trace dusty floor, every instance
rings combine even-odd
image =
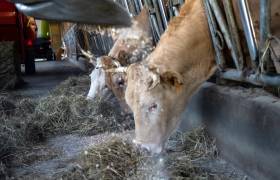
[[[114,136],[130,139],[130,141],[133,136],[133,131],[129,131],[118,134],[107,134],[107,133],[94,136],[82,137],[74,135],[68,135],[52,138],[47,141],[43,146],[38,147],[39,149],[46,150],[45,153],[48,154],[53,155],[53,152],[57,152],[57,156],[47,160],[39,161],[35,161],[27,165],[18,167],[14,169],[14,177],[17,179],[27,179],[35,177],[41,179],[55,179],[59,174],[65,172],[70,171],[73,169],[81,167],[75,160],[79,155],[92,146],[97,145],[110,139]],[[222,174],[226,179],[243,180],[251,180],[242,171],[237,169],[233,166],[221,158],[211,159],[199,159],[192,163],[201,167],[214,174]],[[147,163],[145,168],[152,169],[156,176],[161,177],[155,179],[170,179],[161,174],[164,167],[159,167],[157,168],[152,164]],[[160,157],[164,159],[164,156]]]
[[[23,86],[25,87],[20,88],[13,92],[13,93],[17,95],[21,95],[27,97],[37,97],[44,96],[51,90],[60,83],[69,77],[74,75],[78,75],[85,74],[83,71],[76,66],[70,62],[66,60],[63,61],[50,61],[36,62],[36,74],[34,75],[24,75],[23,73],[23,78],[26,83],[27,84]],[[22,72],[24,69],[24,67],[22,67]]]
[[[42,144],[35,145],[32,150],[26,152],[30,158],[28,161],[23,162],[12,170],[14,179],[56,179],[56,174],[79,167],[79,165],[73,160],[90,147],[101,143],[109,139],[113,136],[127,137],[128,139],[132,139],[134,133],[133,131],[129,131],[118,134],[110,134],[106,133],[93,136],[81,136],[73,134],[54,137],[49,139]],[[28,83],[25,87],[12,92],[16,96],[38,98],[48,95],[48,92],[55,88],[58,84],[70,76],[84,74],[81,70],[70,63],[66,61],[62,62],[39,62],[36,64],[37,70],[37,74],[33,76],[24,76],[24,80]],[[249,178],[240,170],[232,166],[231,164],[220,158],[210,159],[198,160],[194,163],[214,173],[224,174],[229,179],[244,180]],[[162,179],[168,179],[167,177]]]

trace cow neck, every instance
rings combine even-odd
[[[154,69],[158,69],[158,71],[165,71],[170,70],[184,74],[186,73],[194,67],[201,66],[202,62],[207,69],[209,66],[213,66],[214,54],[211,42],[211,39],[206,17],[204,8],[202,0],[188,0],[181,9],[180,15],[172,20],[169,25],[167,30],[162,36],[160,41],[158,45],[154,51],[147,60],[149,68]]]

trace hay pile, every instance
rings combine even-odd
[[[126,141],[116,137],[108,141],[101,144],[84,152],[81,156],[80,163],[83,168],[86,177],[90,179],[123,179],[127,177],[131,176],[136,173],[137,166],[138,162],[141,157],[141,153],[136,149],[133,146],[129,141]]]
[[[33,122],[34,127],[38,127],[44,130],[47,135],[58,135],[72,133],[78,133],[84,135],[93,135],[102,133],[107,132],[118,132],[129,129],[133,128],[133,120],[126,120],[120,113],[115,111],[114,107],[112,107],[110,103],[106,102],[101,99],[97,99],[93,101],[86,100],[84,96],[77,95],[67,96],[62,95],[58,96],[51,95],[47,97],[40,100],[32,116]]]
[[[5,165],[1,162],[0,163],[0,179],[8,179],[8,173]]]
[[[0,96],[0,109],[1,115],[0,124],[0,178],[8,176],[7,173],[11,164],[7,163],[12,159],[16,159],[15,163],[20,164],[31,164],[37,161],[42,161],[58,157],[60,152],[48,153],[43,153],[48,150],[40,147],[40,152],[36,152],[33,146],[44,141],[51,136],[66,134],[93,135],[100,134],[106,132],[123,132],[134,128],[134,123],[132,119],[124,118],[118,110],[110,103],[102,99],[96,99],[92,101],[85,100],[85,96],[89,87],[89,79],[85,76],[77,78],[71,78],[64,82],[47,96],[39,100],[31,99],[23,99],[16,102]],[[214,141],[202,127],[189,133],[183,133],[177,132],[170,138],[167,144],[167,152],[159,157],[153,157],[146,152],[139,149],[134,146],[130,138],[119,135],[112,136],[109,140],[99,143],[85,151],[73,160],[76,163],[68,169],[53,176],[53,179],[224,179],[223,175],[218,174],[200,166],[197,162],[201,160],[217,157],[217,149]]]
[[[67,80],[50,93],[50,95],[41,99],[32,99],[24,98],[17,101],[12,101],[9,94],[5,93],[0,93],[0,161],[9,166],[8,162],[16,156],[16,154],[26,154],[21,151],[26,151],[35,144],[44,142],[48,137],[65,134],[71,134],[76,133],[82,135],[93,135],[105,132],[118,132],[133,128],[134,124],[132,119],[124,118],[118,110],[110,103],[102,99],[90,100],[92,101],[86,100],[85,94],[87,93],[90,84],[88,76],[83,76],[79,77],[72,77]]]
[[[55,88],[51,93],[53,95],[59,96],[60,95],[68,96],[75,95],[86,95],[86,94],[89,90],[90,84],[90,80],[89,76],[83,75],[85,76],[76,76],[70,77]]]
[[[208,136],[204,129],[200,128],[195,130],[190,133],[181,133],[177,132],[168,143],[168,152],[157,157],[153,157],[146,152],[134,146],[131,140],[120,136],[113,136],[111,139],[93,147],[83,152],[77,161],[75,168],[68,172],[56,176],[56,178],[69,179],[73,179],[73,177],[82,177],[82,179],[206,179],[213,178],[220,179],[224,176],[218,175],[192,162],[195,160],[206,158],[213,158],[217,155],[217,150],[213,139]]]

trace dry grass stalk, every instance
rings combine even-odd
[[[171,140],[174,143],[168,143],[180,145],[181,148],[173,147],[168,147],[173,149],[173,151],[169,151],[165,154],[158,156],[152,156],[147,153],[142,151],[133,145],[131,141],[117,136],[114,137],[110,140],[97,145],[85,151],[77,161],[78,163],[76,170],[67,172],[63,174],[63,179],[67,179],[78,175],[83,177],[85,179],[220,179],[224,176],[216,174],[193,163],[194,160],[198,158],[214,158],[215,153],[211,151],[216,151],[215,145],[213,139],[208,139],[209,137],[204,129],[200,128],[188,133],[176,133]],[[208,150],[203,150],[206,146]],[[181,138],[174,139],[180,136]],[[186,145],[189,148],[185,149]]]

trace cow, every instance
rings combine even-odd
[[[127,69],[127,86],[125,94],[125,98],[127,103],[133,112],[135,123],[135,137],[134,142],[147,149],[155,153],[160,153],[162,150],[166,141],[172,133],[177,127],[180,122],[180,116],[185,109],[190,98],[200,86],[204,82],[216,72],[215,54],[213,49],[205,11],[203,3],[203,0],[186,0],[180,11],[179,16],[174,18],[170,23],[166,31],[162,36],[155,50],[143,62],[130,65]],[[256,15],[252,16],[255,20]],[[255,6],[255,3],[250,2]]]
[[[96,68],[92,71],[91,75],[91,86],[87,96],[89,100],[99,96],[104,96],[104,92],[106,94],[107,89],[111,90],[118,100],[123,110],[129,114],[130,110],[125,101],[125,74],[121,73],[117,73],[111,72],[108,70],[118,67],[123,66],[127,66],[133,63],[141,61],[147,57],[153,49],[154,44],[153,43],[151,30],[149,24],[148,13],[147,9],[144,8],[138,16],[134,19],[133,24],[131,28],[127,28],[123,30],[108,55],[97,58],[97,63]]]
[[[180,115],[184,110],[189,99],[203,82],[204,82],[215,72],[216,68],[213,49],[209,30],[202,0],[187,0],[181,9],[180,14],[171,21],[166,31],[162,36],[155,50],[143,62],[130,65],[127,70],[127,86],[125,94],[125,98],[134,115],[135,125],[135,137],[134,142],[146,148],[155,153],[161,152],[165,143],[171,134],[176,128],[179,123]]]

